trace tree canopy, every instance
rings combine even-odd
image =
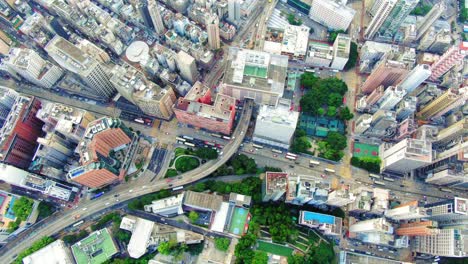
[[[159,245],[157,249],[160,254],[165,255],[170,255],[177,245],[177,241],[172,239],[166,242],[161,242]]]
[[[215,238],[215,247],[219,250],[223,251],[227,251],[229,247],[230,244],[230,240],[227,238]]]
[[[201,159],[205,159],[210,160],[215,159],[219,156],[218,155],[217,151],[211,148],[203,147],[202,148],[198,148],[195,152],[195,155],[201,158]]]
[[[12,208],[14,213],[16,217],[23,221],[27,220],[28,217],[31,213],[33,208],[32,208],[34,203],[33,200],[23,196],[20,198],[15,200]]]
[[[266,252],[262,251],[255,251],[254,254],[253,258],[251,263],[254,264],[267,264],[268,262],[268,256]]]
[[[328,106],[333,106],[337,107],[341,105],[344,96],[348,89],[346,83],[335,77],[331,77],[333,78],[319,79],[313,82],[310,86],[306,85],[303,86],[308,89],[307,93],[301,98],[300,103],[302,110],[302,112],[310,114],[315,115],[319,114],[319,109],[324,108]]]
[[[344,68],[344,70],[349,70],[355,67],[358,57],[358,46],[355,42],[351,42],[350,49],[349,57],[347,62]]]
[[[335,31],[330,31],[329,33],[328,42],[333,43],[336,39],[338,34],[341,33],[345,33],[345,31],[341,30],[337,30]]]
[[[193,223],[194,223],[199,219],[199,215],[198,213],[194,211],[190,211],[188,215],[189,220]]]
[[[339,115],[338,115],[340,119],[344,121],[344,120],[348,121],[352,119],[354,116],[353,112],[352,114],[351,112],[347,106],[346,106],[342,108],[341,108],[339,112]]]

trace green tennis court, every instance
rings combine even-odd
[[[257,250],[259,250],[270,253],[276,255],[285,256],[287,257],[292,255],[293,249],[285,246],[271,243],[259,240],[257,242],[258,245]]]
[[[267,70],[266,68],[254,66],[246,65],[244,68],[244,75],[257,77],[262,78],[266,78],[267,76]]]
[[[353,151],[353,156],[358,158],[365,157],[378,157],[379,153],[378,154],[379,149],[379,146],[377,145],[373,145],[362,143],[356,143],[355,141]]]
[[[233,214],[231,224],[229,229],[230,233],[237,235],[241,235],[247,230],[244,230],[246,225],[248,214],[248,210],[244,208],[238,207],[236,207]]]

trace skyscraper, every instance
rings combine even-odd
[[[62,67],[76,74],[83,79],[83,80],[96,94],[105,98],[110,98],[116,94],[116,90],[110,82],[108,74],[102,65],[95,59],[82,51],[74,45],[60,36],[56,35],[46,46],[45,49],[52,58]]]
[[[464,59],[468,52],[468,45],[464,42],[458,45],[455,45],[450,48],[431,66],[432,74],[430,78],[432,80],[436,80],[444,74],[454,66],[463,62],[463,58]]]
[[[160,35],[164,33],[165,29],[161,15],[160,9],[158,4],[156,0],[147,0],[148,9],[151,20],[154,27],[155,32]]]
[[[420,24],[418,25],[417,30],[417,34],[416,38],[417,40],[421,38],[425,33],[441,15],[445,10],[446,8],[445,2],[441,1],[434,5],[428,14],[426,14]]]
[[[401,88],[402,87],[396,86],[389,86],[385,91],[383,95],[377,103],[379,105],[379,109],[386,110],[392,110],[403,98],[406,94],[406,91]]]
[[[11,70],[20,75],[24,78],[30,82],[42,87],[46,88],[50,88],[60,79],[63,74],[63,70],[59,67],[41,58],[34,50],[25,48],[12,48],[7,58],[3,60],[3,64],[7,66],[9,70]]]
[[[452,89],[448,89],[448,90],[439,96],[434,100],[422,108],[417,114],[418,117],[425,120],[429,119],[437,115],[441,112],[446,110],[446,109],[450,107],[451,109],[453,103],[460,99],[463,95],[464,94],[460,94],[458,90]]]
[[[228,18],[230,22],[237,24],[240,22],[240,16],[241,18],[240,9],[240,4],[241,6],[240,0],[228,0]]]
[[[432,163],[432,145],[430,141],[417,139],[407,138],[394,145],[387,149],[381,152],[380,157],[382,161],[382,166],[384,171],[391,171],[401,173],[407,173],[415,169],[428,165]]]
[[[181,50],[177,54],[177,65],[179,69],[181,77],[188,82],[192,84],[193,84],[198,80],[199,74],[196,63],[195,59],[187,53]]]
[[[375,35],[386,20],[393,8],[396,4],[398,0],[381,0],[379,1],[375,1],[372,10],[375,10],[373,19],[372,19],[370,23],[369,23],[364,35],[366,39],[373,39]]]
[[[330,67],[337,70],[343,70],[345,66],[349,59],[349,56],[351,44],[351,39],[348,35],[342,34],[338,34],[333,45],[333,60]]]
[[[312,6],[310,10],[309,17],[313,20],[331,29],[340,30],[340,29],[346,31],[353,19],[356,12],[355,10],[341,3],[343,1],[324,0],[312,0]]]
[[[395,230],[397,235],[404,236],[408,236],[412,237],[417,236],[424,236],[433,234],[437,234],[439,230],[434,228],[438,227],[437,226],[437,222],[429,221],[420,221],[422,222],[418,222],[406,223],[402,224]]]
[[[405,63],[386,59],[384,57],[374,69],[371,74],[366,80],[361,88],[362,92],[367,93],[371,93],[375,89],[381,85],[383,85],[385,88],[392,85],[395,85],[401,81],[408,73],[408,69]]]
[[[431,74],[431,70],[429,65],[425,64],[419,64],[411,71],[408,74],[398,85],[399,86],[407,92],[407,94],[411,93],[412,92],[423,82],[428,78],[429,78]]]
[[[413,241],[413,250],[419,253],[428,254],[437,256],[454,257],[466,257],[468,254],[466,251],[468,240],[468,230],[458,229],[438,229],[439,232],[430,235],[426,235],[416,236]]]
[[[150,29],[154,31],[155,27],[153,24],[152,18],[150,14],[149,9],[148,1],[146,0],[140,0],[137,8],[145,26]]]
[[[206,27],[208,35],[208,39],[209,47],[213,50],[219,49],[220,47],[220,35],[219,20],[217,15],[215,14],[209,14],[206,21]]]
[[[388,40],[392,40],[403,22],[414,8],[415,8],[419,1],[420,0],[398,0],[391,11],[385,19],[385,20],[382,24],[378,30],[378,35]]]

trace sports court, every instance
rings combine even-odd
[[[293,249],[282,245],[271,243],[265,241],[257,240],[257,246],[258,244],[257,250],[263,251],[269,253],[276,255],[282,256],[286,256],[287,257],[292,255]]]
[[[379,148],[379,146],[362,143],[355,142],[354,145],[353,152],[353,156],[358,158],[367,157],[378,157],[379,153],[378,154]]]
[[[247,209],[240,207],[236,207],[232,217],[231,226],[230,224],[229,232],[236,235],[241,235],[245,233],[247,231],[248,227],[249,214]]]
[[[87,237],[76,243],[72,247],[72,251],[77,264],[99,264],[104,262],[109,259],[118,252],[118,250],[107,229],[106,228],[99,230],[92,233]]]
[[[266,78],[267,76],[267,70],[266,68],[254,66],[246,65],[244,68],[244,75],[256,77],[262,78]]]

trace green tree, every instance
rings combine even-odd
[[[351,120],[354,116],[353,112],[352,114],[351,112],[347,106],[342,108],[341,109],[339,113],[339,117],[341,120],[345,120],[347,121]]]
[[[55,241],[56,240],[50,237],[42,237],[41,239],[33,243],[31,247],[19,253],[15,260],[12,262],[15,264],[22,264],[23,262],[22,263],[23,258],[41,249]]]
[[[323,116],[325,113],[325,109],[321,107],[320,107],[317,112],[317,113],[319,116]]]
[[[198,213],[194,211],[190,211],[188,217],[191,222],[194,223],[199,219],[199,215]]]
[[[254,252],[252,249],[256,242],[257,237],[255,235],[248,233],[243,236],[239,239],[234,252],[236,259],[239,263],[252,263],[252,261],[254,257]]]
[[[328,42],[333,43],[336,39],[338,34],[341,33],[345,33],[345,31],[341,30],[337,30],[335,31],[330,31],[329,34]]]
[[[197,158],[184,156],[177,159],[175,163],[175,166],[178,171],[185,172],[192,170],[198,167],[199,166],[199,162]]]
[[[308,149],[310,149],[312,145],[311,144],[309,140],[306,136],[302,136],[304,137],[294,138],[292,145],[291,143],[291,151],[297,153],[307,153]]]
[[[15,200],[14,204],[13,205],[13,211],[16,217],[23,221],[27,220],[28,217],[31,213],[33,208],[32,208],[34,203],[33,200],[23,196],[20,198]]]
[[[358,57],[358,46],[355,42],[351,42],[350,49],[349,57],[347,62],[344,68],[345,70],[349,70],[355,67]]]
[[[268,257],[266,252],[262,251],[255,251],[254,254],[254,256],[251,263],[254,264],[267,264],[268,262]]]
[[[45,202],[40,202],[39,207],[38,205],[39,217],[41,218],[45,218],[51,215],[54,211],[53,207],[49,204]]]
[[[327,112],[327,116],[332,117],[334,117],[335,116],[337,111],[336,107],[332,106],[329,106]]]
[[[314,75],[315,74],[310,72],[306,72],[301,75],[300,80],[301,86],[302,86],[306,89],[312,88],[320,79],[320,78]]]
[[[326,141],[329,145],[335,149],[340,150],[346,148],[347,142],[347,138],[343,135],[337,132],[329,132],[327,136]]]
[[[215,238],[215,247],[219,250],[223,251],[227,251],[229,247],[230,244],[230,240],[227,238]]]
[[[461,22],[467,22],[468,20],[468,8],[462,8],[460,12],[460,16],[459,17]],[[463,3],[463,1],[460,1],[460,3]]]
[[[161,242],[158,247],[157,249],[160,254],[165,255],[170,255],[177,245],[177,241],[170,239],[172,240],[170,240],[166,242]]]
[[[330,106],[338,107],[342,104],[343,100],[343,98],[340,94],[336,93],[332,93],[328,96],[328,100],[327,105]]]
[[[205,159],[210,160],[215,159],[219,156],[218,155],[217,151],[211,148],[203,147],[202,148],[198,148],[195,152],[195,155],[201,158],[201,159]]]

